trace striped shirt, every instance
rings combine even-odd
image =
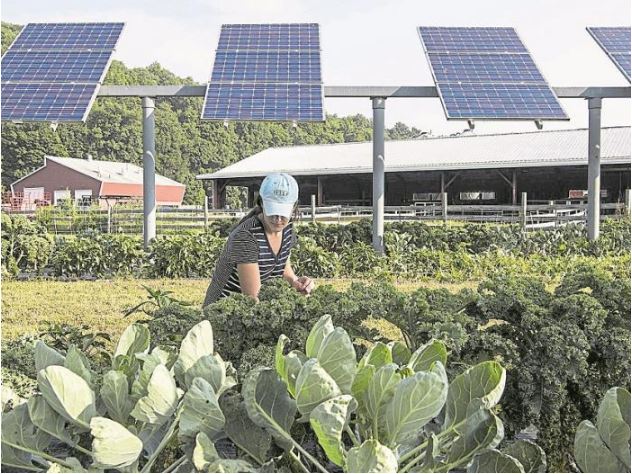
[[[282,277],[284,272],[285,266],[293,247],[296,243],[297,239],[293,231],[293,226],[290,222],[283,230],[281,244],[277,255],[273,252],[265,233],[263,225],[257,216],[252,216],[241,223],[229,234],[228,239],[218,259],[204,302],[203,307],[233,293],[241,293],[237,264],[258,263],[261,283],[271,278]]]

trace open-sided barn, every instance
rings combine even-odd
[[[573,129],[487,135],[468,135],[385,142],[385,159],[386,205],[401,205],[439,200],[439,193],[447,191],[449,204],[472,203],[514,204],[519,201],[521,192],[527,192],[531,202],[579,198],[587,188],[588,142],[588,129]],[[263,176],[273,172],[285,172],[293,175],[300,185],[300,204],[309,204],[311,195],[317,195],[317,205],[343,204],[354,205],[370,205],[372,198],[372,142],[270,148],[210,174],[199,175],[197,179],[212,180],[214,208],[224,207],[226,186],[247,186],[250,205]],[[612,127],[601,129],[601,187],[604,202],[623,202],[626,189],[630,188],[630,127]]]

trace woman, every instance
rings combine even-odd
[[[214,273],[203,304],[204,307],[222,297],[241,292],[258,300],[261,283],[271,278],[283,277],[290,285],[303,294],[310,294],[315,284],[307,276],[297,277],[291,267],[290,258],[291,249],[297,241],[290,218],[298,199],[298,185],[293,177],[284,173],[276,173],[267,176],[262,183],[255,208],[233,228],[215,267]]]

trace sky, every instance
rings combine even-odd
[[[114,56],[130,67],[142,67],[156,61],[179,76],[192,78],[202,84],[206,83],[210,74],[221,25],[225,23],[261,23],[316,22],[321,25],[321,41],[324,84],[328,86],[432,86],[433,80],[416,30],[416,26],[510,26],[515,28],[551,86],[629,86],[628,82],[585,30],[586,26],[630,26],[630,0],[441,0],[178,0],[2,0],[2,21],[20,24],[31,22],[121,21],[127,23]],[[447,121],[438,98],[391,98],[386,101],[385,117],[388,128],[399,121],[436,135],[460,132],[467,128],[465,121]],[[561,122],[545,122],[543,130],[588,127],[588,103],[582,99],[562,99],[561,103],[572,120]],[[630,125],[630,99],[605,99],[602,106],[602,126]],[[370,99],[325,98],[325,111],[342,116],[360,113],[370,117],[372,113]],[[477,121],[474,133],[479,134],[537,130],[533,122]]]

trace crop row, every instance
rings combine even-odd
[[[500,277],[482,282],[476,291],[466,290],[454,294],[444,290],[420,289],[411,293],[402,293],[386,282],[378,281],[371,284],[355,284],[347,291],[338,291],[327,285],[318,287],[310,298],[304,298],[278,282],[263,286],[259,305],[241,295],[226,298],[202,310],[154,298],[161,308],[150,313],[147,323],[153,346],[172,354],[182,350],[186,333],[201,322],[208,321],[213,329],[216,351],[237,370],[232,375],[245,384],[253,370],[266,378],[275,378],[269,373],[260,373],[259,366],[276,367],[292,398],[298,402],[291,386],[299,379],[287,380],[289,367],[302,368],[310,354],[310,327],[318,326],[323,314],[331,314],[331,323],[349,335],[357,354],[377,361],[379,353],[396,364],[409,364],[414,351],[432,339],[443,344],[449,356],[441,361],[449,380],[455,380],[466,371],[492,360],[498,362],[506,372],[504,394],[494,412],[501,422],[507,438],[517,437],[534,441],[545,450],[550,470],[569,471],[577,425],[584,419],[596,419],[599,401],[611,386],[630,387],[630,281],[590,266],[581,266],[567,274],[554,292],[547,291],[539,279]],[[72,343],[90,353],[95,384],[99,385],[115,362],[94,345],[99,339],[78,333],[71,342],[57,339],[51,334],[43,341],[67,356]],[[10,342],[3,352],[2,367],[31,380],[38,374],[32,368],[38,364],[27,340]],[[312,449],[316,434],[300,429],[299,437],[308,441],[309,451],[323,466],[326,460]],[[390,325],[389,334],[398,341],[390,343],[385,331],[375,331],[376,321]],[[357,428],[363,442],[371,437],[369,428]],[[337,400],[344,405],[340,410],[352,409],[347,398]],[[119,361],[116,370],[132,370]],[[25,386],[14,385],[26,396]],[[278,359],[279,349],[284,356],[282,364]],[[273,435],[283,448],[284,441]],[[131,374],[129,388],[134,392]]]
[[[430,278],[449,281],[460,281],[482,277],[501,267],[510,270],[551,275],[564,271],[569,258],[629,256],[630,236],[629,220],[604,221],[602,236],[597,242],[588,241],[582,226],[575,225],[549,231],[540,231],[526,234],[513,226],[483,226],[445,227],[403,222],[391,224],[385,234],[386,258],[377,257],[370,244],[370,227],[367,221],[345,225],[310,224],[297,226],[299,243],[292,256],[293,265],[299,273],[322,278],[392,275],[398,278],[415,279]],[[216,259],[224,244],[227,225],[213,231],[158,237],[146,251],[140,238],[117,234],[90,233],[71,238],[54,237],[20,216],[12,218],[3,215],[2,238],[2,263],[4,272],[12,276],[22,272],[70,277],[87,275],[96,278],[123,275],[154,277],[211,277]]]

